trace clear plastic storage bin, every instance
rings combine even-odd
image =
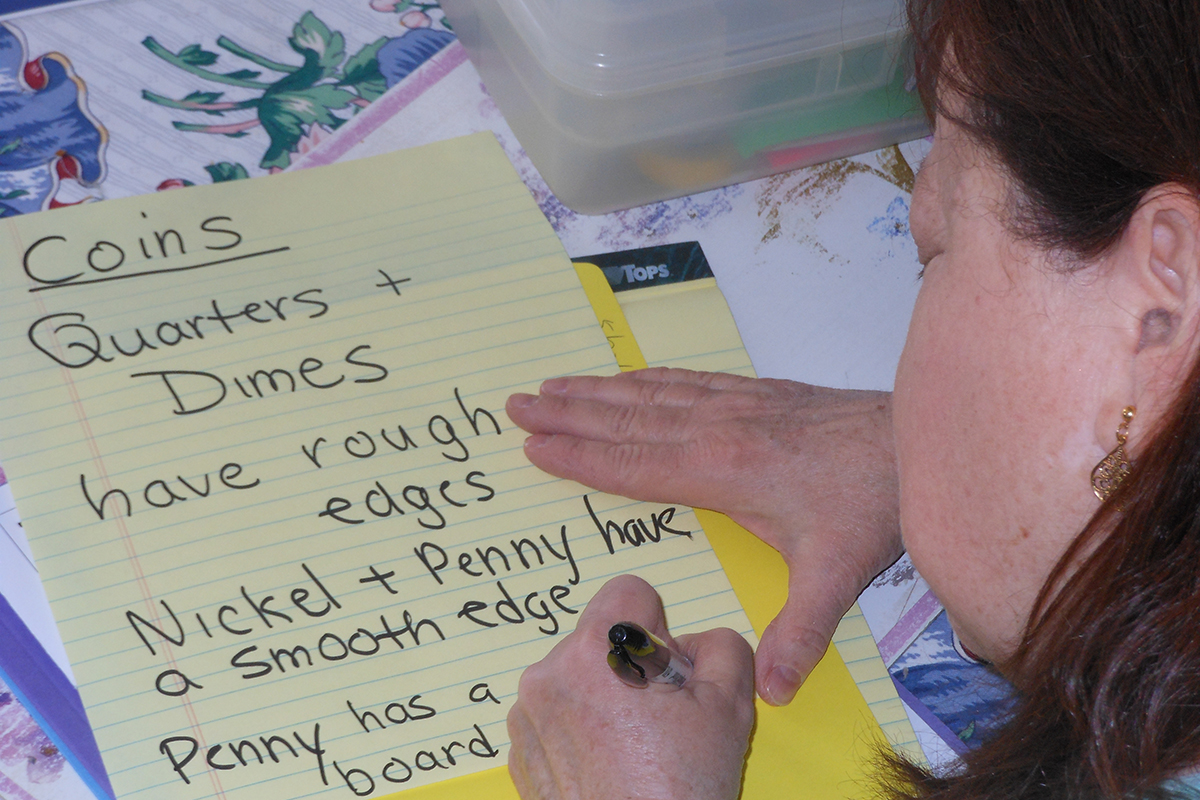
[[[559,199],[577,212],[600,213],[730,184],[922,136],[927,130],[916,95],[908,87],[911,60],[899,0],[442,0],[441,6],[523,147]]]

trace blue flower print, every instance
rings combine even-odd
[[[104,153],[108,132],[86,110],[86,87],[64,55],[51,52],[29,61],[24,41],[17,30],[6,24],[0,24],[0,218],[55,207],[54,195],[61,180],[72,179],[90,187],[102,181],[105,173]]]

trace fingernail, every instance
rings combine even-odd
[[[764,699],[772,705],[779,706],[785,705],[791,702],[799,688],[802,681],[800,674],[792,668],[781,665],[772,669],[767,678],[764,688]]]
[[[525,450],[530,450],[539,448],[545,445],[549,440],[551,436],[544,434],[533,434],[526,438],[524,445]]]
[[[541,393],[548,394],[560,395],[565,393],[567,388],[567,379],[559,377],[546,380],[541,385]]]
[[[508,402],[514,407],[523,408],[533,405],[538,399],[536,395],[521,393],[511,395]]]

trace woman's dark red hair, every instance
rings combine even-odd
[[[1057,566],[1038,600],[1017,653],[1006,667],[1021,697],[1005,727],[966,756],[962,770],[938,777],[904,765],[895,765],[893,796],[911,798],[1150,798],[1164,796],[1163,782],[1200,768],[1200,364],[1196,365],[1149,443],[1141,443],[1131,477],[1091,520]],[[1200,0],[907,0],[920,92],[931,117],[947,113],[937,100],[955,93],[967,102],[955,120],[994,155],[1013,181],[1009,224],[1015,232],[1082,265],[1104,252],[1120,238],[1147,191],[1166,184],[1200,200]]]

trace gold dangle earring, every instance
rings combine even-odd
[[[1136,412],[1135,406],[1128,406],[1122,410],[1122,420],[1116,431],[1117,446],[1098,463],[1091,473],[1091,480],[1094,493],[1102,502],[1107,500],[1118,488],[1128,476],[1132,468],[1124,449],[1128,437],[1128,428]]]

